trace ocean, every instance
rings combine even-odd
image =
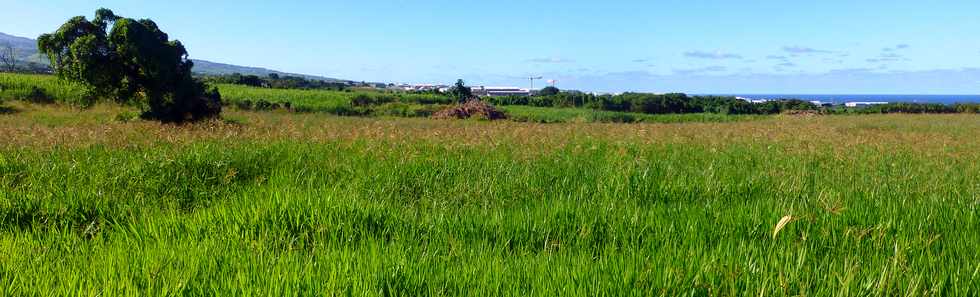
[[[940,103],[944,104],[965,103],[980,103],[980,95],[871,95],[865,94],[857,95],[837,94],[839,95],[826,94],[822,95],[814,94],[714,94],[712,95],[731,96],[755,100],[790,99],[799,99],[809,101],[818,101],[827,103],[842,104],[848,102],[886,102],[895,103],[899,102],[916,103]]]

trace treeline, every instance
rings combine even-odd
[[[0,68],[0,72],[18,73],[25,74],[51,74],[53,73],[52,69],[48,65],[35,62],[15,61],[13,62],[15,63],[7,67]]]
[[[808,101],[797,99],[782,99],[756,103],[727,96],[691,96],[681,93],[658,94],[640,93],[625,93],[618,95],[597,95],[578,92],[563,92],[552,95],[487,97],[482,99],[496,105],[520,105],[542,107],[569,107],[588,108],[598,110],[658,114],[710,113],[725,114],[752,114],[756,115],[777,114],[792,111],[809,111],[832,114],[869,114],[892,113],[980,113],[980,103],[960,103],[951,105],[935,103],[894,103],[856,107],[834,106],[820,106]]]
[[[579,107],[610,111],[633,112],[651,114],[715,113],[726,114],[774,114],[792,110],[818,110],[819,106],[807,101],[795,99],[778,100],[761,103],[752,103],[732,97],[722,96],[691,96],[681,93],[658,94],[640,93],[626,93],[618,95],[598,95],[575,92],[563,92],[554,95],[525,97],[521,96],[489,97],[482,99],[498,105],[523,105],[543,107]]]
[[[244,75],[237,73],[227,75],[221,75],[205,76],[201,79],[209,83],[218,84],[231,84],[280,89],[298,89],[309,90],[313,89],[328,90],[337,90],[341,91],[347,89],[347,84],[340,82],[330,82],[321,80],[309,79],[302,77],[285,75],[283,76],[273,73],[263,77],[255,75]]]
[[[859,114],[874,114],[897,113],[917,113],[921,114],[928,113],[980,113],[980,103],[959,103],[950,105],[937,103],[889,103],[859,107],[835,107],[826,109],[827,113],[842,114],[854,113]]]

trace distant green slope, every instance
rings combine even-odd
[[[32,39],[10,35],[0,32],[0,45],[4,45],[8,44],[13,47],[16,58],[20,61],[40,63],[47,63],[46,59],[42,59],[38,53],[36,41]]]
[[[242,66],[220,63],[210,61],[193,59],[194,65],[194,72],[207,75],[220,75],[237,73],[248,75],[266,76],[273,73],[283,76],[286,75],[303,77],[309,79],[321,80],[331,82],[343,82],[347,80],[318,76],[301,74],[289,73],[263,68]],[[49,62],[39,54],[36,40],[28,38],[10,35],[0,32],[0,45],[7,44],[12,45],[18,60],[24,62],[32,62],[47,65]]]
[[[284,77],[286,75],[303,77],[308,79],[321,80],[331,82],[345,82],[347,80],[318,76],[290,73],[283,72],[264,68],[241,66],[214,62],[203,60],[192,59],[194,66],[193,70],[195,73],[209,75],[220,75],[237,73],[247,75],[267,76],[274,73]]]

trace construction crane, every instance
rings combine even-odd
[[[539,80],[544,78],[540,76],[534,77],[536,76],[530,76],[528,78],[530,82],[530,89],[528,90],[533,90],[534,88],[534,80]]]

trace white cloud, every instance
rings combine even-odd
[[[727,68],[723,66],[709,66],[707,67],[696,68],[688,69],[674,69],[673,72],[680,75],[688,75],[701,74],[715,72],[719,72],[727,70]]]
[[[808,47],[794,46],[784,46],[782,51],[788,52],[794,54],[822,54],[833,53],[833,51],[816,49]]]
[[[571,63],[575,61],[573,60],[568,59],[553,57],[549,58],[534,58],[526,60],[526,62],[537,63],[548,64],[552,64]]]
[[[725,53],[718,51],[714,52],[698,51],[690,51],[684,53],[684,56],[691,58],[710,59],[740,59],[744,58],[741,55],[729,53]]]

